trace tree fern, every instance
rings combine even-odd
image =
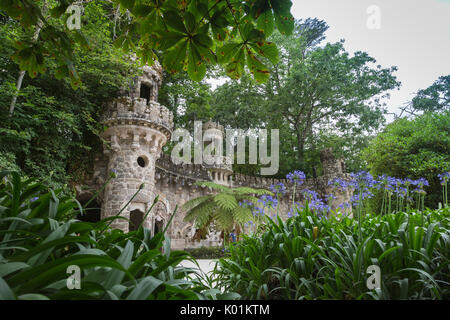
[[[186,212],[185,221],[195,221],[196,227],[204,231],[213,224],[219,230],[225,232],[231,232],[233,229],[240,230],[242,225],[253,219],[252,212],[249,208],[243,208],[238,203],[247,200],[256,203],[258,199],[256,196],[267,194],[272,194],[271,192],[263,189],[256,189],[248,187],[231,188],[208,181],[195,183],[202,187],[207,187],[217,192],[212,195],[202,196],[190,200],[183,205],[183,208]]]

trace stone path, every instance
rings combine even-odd
[[[201,271],[205,273],[211,272],[214,268],[217,259],[198,259],[197,261],[199,265]],[[197,267],[193,262],[186,260],[185,260],[180,263],[181,266],[186,267],[193,268],[197,268]]]

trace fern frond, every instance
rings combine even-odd
[[[194,184],[203,187],[208,187],[212,189],[217,191],[230,193],[231,192],[231,188],[221,185],[215,183],[210,181],[199,181]]]
[[[251,220],[252,220],[253,217],[252,212],[250,208],[246,208],[242,207],[238,206],[240,207],[235,208],[232,213],[234,221],[240,224],[242,224],[246,223]]]
[[[212,197],[210,196],[202,196],[195,198],[188,201],[182,206],[182,209],[186,211],[190,210],[195,207],[208,200],[212,199]]]
[[[219,209],[214,212],[214,219],[216,224],[219,229],[228,231],[232,230],[234,224],[232,212],[225,210]]]
[[[209,202],[204,202],[188,211],[185,217],[184,216],[184,221],[189,222],[195,220],[196,222],[200,227],[204,225],[210,217],[211,213],[213,212],[215,208],[217,208],[215,203],[212,201],[207,201]]]
[[[214,198],[214,202],[222,209],[230,211],[237,207],[238,203],[233,195],[225,193],[218,193]]]
[[[241,195],[245,194],[249,194],[264,195],[264,194],[273,195],[273,194],[271,191],[263,189],[258,189],[247,187],[237,187],[239,188],[232,189],[233,193]]]

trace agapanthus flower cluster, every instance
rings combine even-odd
[[[395,193],[402,198],[404,198],[407,194],[407,189],[403,187],[399,186],[397,186],[396,190],[395,188]]]
[[[367,190],[363,192],[359,194],[360,193],[355,193],[351,198],[351,200],[350,200],[353,206],[358,206],[363,200],[372,198],[374,195],[373,193],[368,190]]]
[[[348,188],[348,184],[345,180],[338,178],[334,178],[328,182],[328,185],[332,185],[334,189],[336,189],[342,192],[346,190]]]
[[[305,189],[301,191],[303,192],[302,193],[307,200],[310,201],[317,200],[319,198],[318,193],[313,190]]]
[[[351,207],[350,203],[346,202],[341,203],[339,206],[338,204],[338,208],[343,209],[341,210],[345,210],[347,208],[351,208]]]
[[[328,205],[324,203],[322,199],[318,199],[311,201],[309,204],[309,208],[318,213],[320,213],[329,212],[331,209]]]
[[[317,212],[328,212],[330,211],[330,207],[326,204],[324,202],[319,196],[317,192],[308,189],[304,189],[303,191],[302,189],[302,193],[307,201],[308,201],[308,207],[314,211]]]
[[[251,208],[253,207],[253,203],[251,201],[244,199],[245,200],[241,201],[237,204],[240,204],[238,205],[244,208]]]
[[[296,170],[293,172],[288,173],[286,177],[287,179],[290,183],[299,185],[303,184],[303,183],[306,178],[306,176],[303,171]]]
[[[258,203],[262,205],[263,207],[274,208],[278,205],[278,201],[277,198],[269,195],[263,195],[258,199]]]
[[[366,189],[374,187],[377,185],[377,181],[375,180],[371,174],[365,171],[361,171],[357,173],[351,173],[350,176],[352,177],[352,181],[349,182],[349,185],[358,190],[362,189]]]
[[[284,195],[286,193],[286,189],[285,185],[281,182],[274,184],[269,187],[271,191],[275,193],[277,195]]]
[[[252,208],[252,215],[255,217],[263,216],[265,215],[265,211],[264,207],[259,207],[257,206]]]
[[[445,185],[450,179],[450,171],[448,172],[447,172],[440,174],[437,175],[441,183],[441,185]]]

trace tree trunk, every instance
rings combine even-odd
[[[304,170],[304,138],[298,129],[296,130],[297,138],[297,148],[298,148],[297,153],[299,168],[297,169],[301,170]]]
[[[9,111],[9,118],[13,115],[18,96],[21,89],[24,76],[26,71],[20,70],[16,85],[16,91],[13,96],[10,106]],[[36,29],[31,40],[32,40],[32,44],[36,42],[38,38],[43,25],[43,24],[42,20],[39,20],[37,24]],[[42,10],[42,14],[45,15],[47,10],[47,1],[44,1]]]

